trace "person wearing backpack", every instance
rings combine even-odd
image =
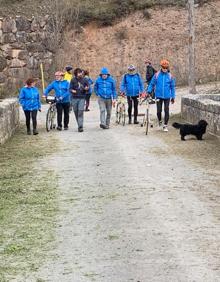
[[[159,127],[162,126],[162,107],[164,103],[164,114],[165,112],[164,120],[163,131],[167,132],[168,130],[169,112],[169,106],[171,101],[172,105],[175,101],[175,80],[171,74],[169,70],[169,61],[168,61],[164,59],[160,62],[161,68],[161,70],[156,73],[153,77],[146,91],[149,95],[150,94],[154,91],[155,91],[155,98],[158,99],[157,104],[157,115],[159,123]]]
[[[138,98],[140,94],[144,91],[144,85],[141,77],[139,73],[136,72],[136,70],[135,66],[131,65],[128,68],[128,73],[125,74],[122,78],[120,88],[121,93],[127,95],[128,107],[129,124],[133,123],[132,122],[132,107],[134,104],[134,124],[138,124],[137,118],[138,114]]]
[[[105,129],[109,129],[111,116],[112,106],[115,106],[115,101],[117,96],[116,87],[116,83],[113,77],[109,74],[109,70],[106,67],[102,68],[99,76],[96,80],[95,82],[94,89],[95,94],[98,96],[98,100],[100,111],[100,128]]]

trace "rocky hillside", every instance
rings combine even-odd
[[[144,74],[144,60],[148,58],[152,59],[153,64],[158,68],[158,64],[161,58],[168,58],[172,65],[172,71],[175,75],[179,84],[184,84],[187,82],[188,64],[187,56],[188,48],[188,34],[187,9],[175,7],[163,8],[158,7],[153,9],[148,10],[150,18],[139,11],[125,18],[120,22],[113,26],[101,28],[94,23],[89,24],[83,28],[81,33],[77,33],[72,30],[65,33],[65,40],[62,52],[62,56],[59,56],[59,62],[60,66],[71,62],[74,66],[79,65],[90,70],[93,77],[97,74],[102,66],[108,66],[111,71],[118,79],[126,69],[127,65],[131,63],[136,65],[140,71]],[[196,57],[197,81],[201,83],[220,79],[220,67],[219,63],[220,55],[220,1],[215,1],[196,8]]]
[[[187,58],[188,46],[188,34],[187,11],[184,4],[185,0],[97,0],[84,0],[80,1],[74,0],[40,0],[36,2],[29,0],[0,0],[1,5],[0,14],[0,97],[20,87],[28,76],[40,77],[40,63],[44,63],[46,81],[52,80],[55,69],[63,69],[65,65],[70,64],[89,69],[93,78],[97,76],[101,67],[107,66],[115,77],[119,80],[121,76],[126,70],[128,64],[135,64],[143,75],[145,70],[144,60],[149,57],[157,69],[160,59],[165,57],[170,60],[172,71],[176,77],[178,84],[187,84],[188,62]],[[202,83],[220,80],[220,69],[219,65],[220,51],[220,0],[197,0],[196,11],[196,54],[197,82]]]

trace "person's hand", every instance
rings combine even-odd
[[[172,105],[173,104],[175,103],[175,99],[173,97],[171,100]]]
[[[85,86],[84,88],[85,90],[89,90],[89,86]]]
[[[125,97],[125,93],[123,91],[122,93],[121,91],[120,96]]]
[[[75,90],[71,90],[72,93],[75,94],[78,92]]]
[[[113,98],[112,103],[112,104],[114,108],[116,104],[116,100],[114,99]]]
[[[39,109],[39,112],[41,112],[41,109]]]
[[[140,98],[144,99],[147,95],[144,91],[143,93],[140,93],[139,96]]]
[[[47,96],[45,95],[43,95],[42,98],[46,100]]]

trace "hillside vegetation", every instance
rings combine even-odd
[[[26,0],[0,0],[1,8],[0,15],[2,16],[16,14],[16,15],[20,14],[30,16],[37,14],[37,15],[44,14],[52,14],[58,18],[61,18],[64,24],[77,24],[84,25],[91,22],[95,22],[102,26],[112,25],[115,21],[136,11],[145,11],[145,15],[148,16],[147,9],[157,6],[186,6],[186,0],[80,0],[82,1],[74,0],[40,0],[36,1]],[[195,2],[202,5],[210,0],[208,0],[196,0]]]

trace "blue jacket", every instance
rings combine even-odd
[[[41,109],[41,105],[40,96],[38,89],[35,87],[30,87],[24,86],[26,87],[21,88],[19,95],[19,102],[21,105],[24,111],[30,111],[37,110]]]
[[[94,91],[96,95],[101,97],[105,99],[116,99],[117,95],[116,88],[116,83],[114,79],[109,75],[108,76],[106,79],[103,79],[100,75],[97,79],[94,86]]]
[[[85,77],[87,80],[89,84],[89,87],[88,94],[91,95],[93,91],[93,87],[92,86],[94,82],[93,81],[90,77],[86,76]]]
[[[124,93],[128,96],[132,96],[131,97],[137,96],[144,91],[144,85],[141,77],[140,74],[136,73],[137,74],[125,74],[122,79],[120,89],[120,91]]]
[[[158,71],[153,77],[147,89],[147,90],[148,93],[152,93],[153,90],[155,90],[155,97],[158,98],[166,99],[175,98],[175,80],[170,73],[165,73],[161,71]]]
[[[56,81],[56,80],[49,84],[48,87],[45,89],[44,94],[46,96],[48,96],[49,92],[53,90],[54,90],[55,94],[55,96],[57,99],[57,103],[66,103],[70,102],[69,82],[66,80],[60,81]]]

